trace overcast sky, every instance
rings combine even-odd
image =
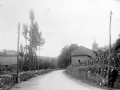
[[[16,50],[17,48],[17,27],[18,23],[20,22],[21,26],[21,33],[22,31],[22,24],[26,23],[30,24],[29,15],[29,10],[32,9],[34,10],[36,20],[38,23],[43,33],[43,37],[47,40],[41,51],[41,55],[44,56],[50,56],[55,57],[53,56],[58,56],[61,50],[65,45],[69,45],[73,43],[75,43],[79,45],[79,46],[82,45],[91,49],[92,48],[92,44],[96,38],[96,42],[100,45],[98,46],[104,46],[109,44],[109,35],[108,37],[109,31],[110,11],[112,10],[113,13],[112,18],[112,44],[117,39],[118,35],[120,32],[120,0],[0,0],[0,50],[3,49],[11,49]],[[24,39],[21,34],[20,41],[24,46]]]

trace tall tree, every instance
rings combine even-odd
[[[117,51],[120,49],[120,39],[119,37],[116,41],[114,48],[116,52]]]
[[[23,25],[24,31],[23,36],[24,34],[25,39],[27,35],[28,32],[29,36],[29,39],[27,38],[29,42],[28,50],[29,56],[29,68],[30,66],[32,70],[34,68],[35,70],[36,67],[36,63],[37,59],[36,61],[37,57],[37,47],[39,46],[43,46],[43,45],[45,42],[45,40],[42,36],[42,32],[39,31],[39,26],[37,22],[36,20],[35,22],[35,17],[34,10],[30,10],[29,14],[30,22],[29,28],[28,30],[28,25],[26,24],[27,25]]]
[[[25,53],[27,53],[27,43],[28,37],[27,36],[29,31],[28,28],[28,24],[23,24],[23,30],[22,35],[24,36],[25,40]]]
[[[77,44],[72,44],[69,46],[64,46],[66,47],[62,48],[61,53],[58,58],[59,58],[58,65],[59,67],[64,68],[65,68],[70,65],[71,61],[70,58],[71,60],[70,56],[71,57],[70,55],[72,51],[73,51],[79,47]]]

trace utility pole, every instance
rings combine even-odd
[[[38,69],[39,71],[39,66],[40,60],[39,58],[38,60]],[[39,57],[40,59],[40,45],[39,47]]]
[[[111,24],[112,14],[113,14],[111,10],[110,12],[110,18],[109,31],[109,52],[108,65],[108,78],[109,80],[110,71],[109,73],[110,69],[110,60],[111,48]],[[108,84],[108,86],[109,86],[109,85]]]
[[[20,82],[19,81],[18,79],[19,75],[19,44],[20,32],[20,22],[18,25],[18,36],[17,49],[17,76],[16,83]]]

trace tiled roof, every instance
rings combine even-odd
[[[95,53],[90,49],[83,46],[80,46],[80,47],[72,52],[72,56],[78,55],[76,56],[81,55],[86,55],[90,56],[94,58],[95,57]]]

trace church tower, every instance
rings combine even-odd
[[[96,43],[96,39],[92,45],[92,50],[94,51],[98,51],[98,44]]]

